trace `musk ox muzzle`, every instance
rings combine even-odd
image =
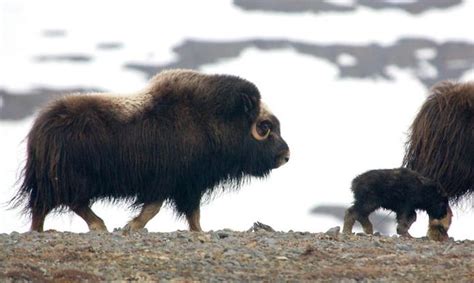
[[[289,148],[288,148],[278,155],[276,160],[276,164],[275,168],[276,168],[280,167],[288,162],[290,158],[290,152]]]
[[[251,127],[251,136],[259,143],[270,149],[274,149],[274,157],[272,161],[272,169],[280,167],[288,162],[290,158],[290,150],[286,142],[282,138],[280,134],[280,122],[273,113],[269,110],[268,106],[261,102],[259,115],[256,120]]]

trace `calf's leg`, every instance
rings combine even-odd
[[[368,217],[369,214],[376,209],[370,208],[366,209],[360,206],[354,205],[346,210],[344,221],[343,233],[347,234],[351,234],[353,226],[356,220],[361,224],[363,229],[365,233],[369,234],[373,234],[373,227]]]
[[[344,218],[343,233],[347,234],[351,234],[352,233],[353,225],[355,224],[356,218],[356,213],[354,210],[354,206],[352,206],[346,210]]]
[[[361,224],[363,229],[366,234],[373,234],[373,227],[368,217],[369,214],[365,214],[363,215],[359,215],[359,218],[357,219]]]
[[[403,212],[397,213],[397,232],[400,236],[407,237],[411,238],[412,237],[408,232],[411,226],[416,220],[416,212],[414,211],[410,211],[408,212]]]

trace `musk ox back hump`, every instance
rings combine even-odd
[[[403,165],[418,172],[424,176],[439,181],[443,186],[451,199],[457,200],[461,197],[474,192],[474,83],[457,83],[445,81],[433,86],[430,95],[421,108],[410,129]]]

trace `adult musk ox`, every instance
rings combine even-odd
[[[28,136],[27,159],[23,174],[23,183],[14,201],[17,205],[25,202],[25,211],[31,214],[32,221],[31,230],[42,231],[46,215],[53,210],[62,210],[69,208],[86,221],[90,230],[107,230],[103,221],[89,208],[95,200],[133,200],[133,206],[141,207],[141,212],[124,227],[126,231],[141,229],[157,214],[164,202],[171,202],[178,214],[186,216],[191,231],[201,231],[200,220],[200,202],[203,195],[221,186],[238,187],[244,179],[250,176],[264,177],[273,169],[285,164],[289,159],[289,148],[280,135],[280,125],[278,120],[260,100],[260,93],[254,84],[238,77],[226,75],[208,75],[189,70],[169,70],[156,75],[144,90],[129,96],[116,96],[112,94],[96,94],[68,96],[53,102],[39,114]]]
[[[427,236],[432,239],[441,241],[449,238],[447,232],[451,223],[452,213],[449,205],[448,198],[440,183],[426,178],[414,171],[404,168],[373,170],[364,173],[358,176],[353,180],[351,189],[354,195],[354,204],[346,212],[344,222],[343,232],[348,234],[352,233],[352,229],[356,220],[361,223],[365,233],[372,234],[373,230],[372,225],[368,217],[372,212],[379,208],[383,208],[395,211],[398,224],[397,229],[397,233],[402,236],[411,237],[408,231],[411,226],[416,220],[416,210],[422,210],[426,211],[429,217],[429,226]]]
[[[450,199],[455,201],[474,192],[474,83],[459,83],[444,81],[437,84],[431,89],[431,93],[421,108],[410,129],[409,138],[406,145],[406,150],[403,165],[418,172],[424,176],[440,182],[445,189]]]

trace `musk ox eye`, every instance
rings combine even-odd
[[[258,128],[259,134],[261,134],[263,136],[269,134],[269,133],[272,129],[273,124],[269,121],[267,120],[259,123]]]
[[[264,120],[253,124],[252,129],[252,134],[255,139],[260,141],[263,140],[267,139],[270,134],[272,130],[273,126],[272,122],[268,120]]]

